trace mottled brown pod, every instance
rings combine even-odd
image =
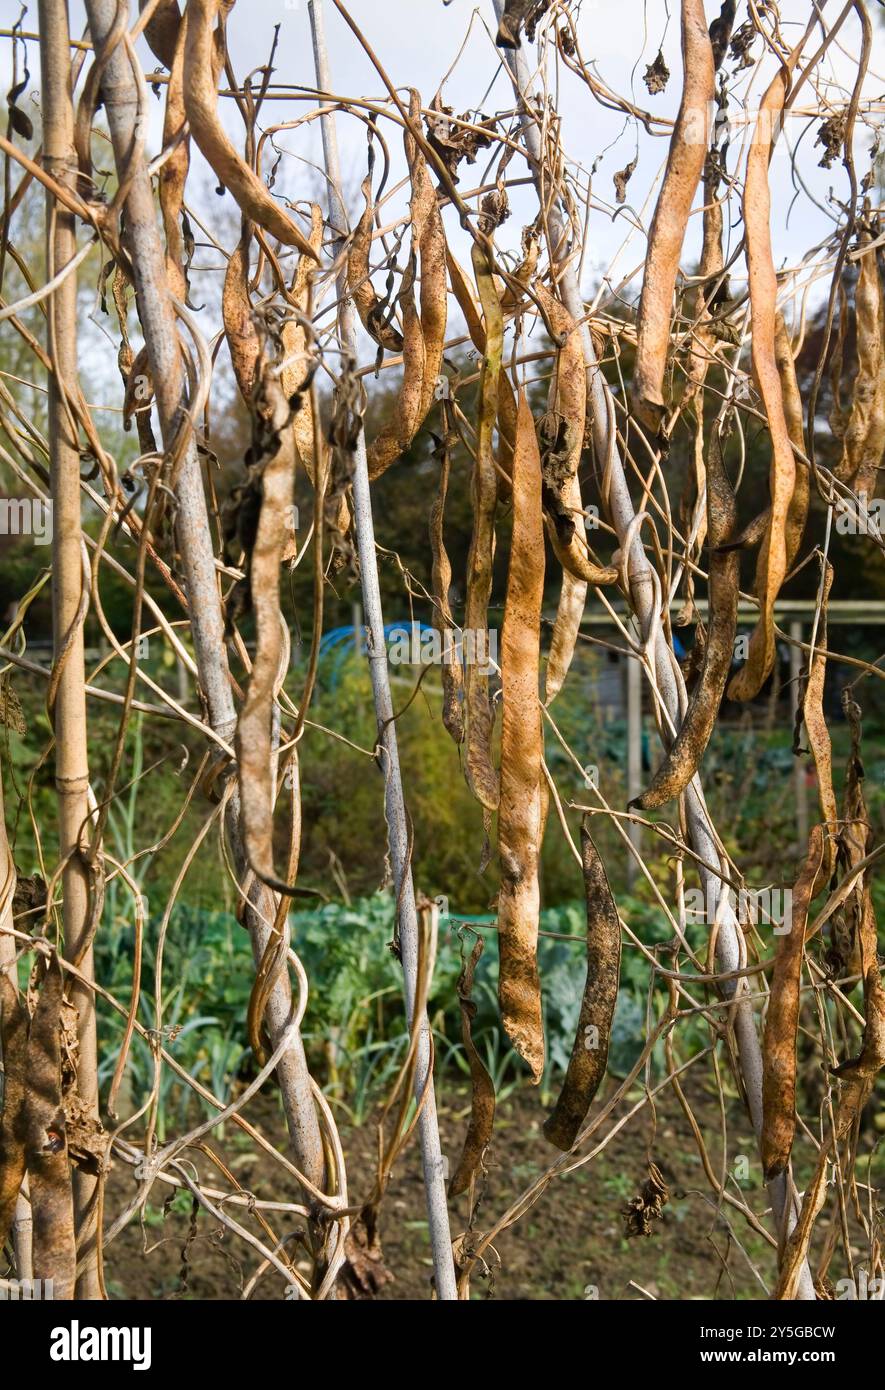
[[[274,883],[273,818],[275,791],[273,772],[272,713],[277,684],[283,677],[283,620],[280,609],[280,562],[287,539],[293,492],[295,450],[289,403],[271,364],[264,358],[256,394],[253,447],[254,466],[260,466],[261,508],[256,537],[249,563],[249,578],[256,620],[256,648],[246,696],[238,722],[236,737],[243,837],[250,865],[265,882]]]
[[[457,986],[461,1015],[462,1040],[467,1056],[471,1079],[471,1115],[460,1159],[449,1184],[449,1196],[456,1196],[467,1190],[481,1166],[493,1132],[496,1101],[494,1083],[473,1041],[472,1026],[477,1010],[472,1000],[473,981],[476,968],[484,948],[483,941],[478,938],[470,955],[463,962]]]
[[[700,675],[691,693],[684,717],[672,745],[647,790],[630,805],[647,810],[663,805],[684,791],[697,770],[715,725],[733,658],[738,609],[740,564],[738,551],[723,548],[731,538],[736,518],[736,502],[722,459],[722,441],[715,428],[711,437],[706,472],[707,500],[707,528],[710,546],[708,574],[709,622]]]
[[[184,58],[184,104],[193,138],[223,186],[231,192],[243,214],[285,245],[293,247],[315,260],[319,259],[306,237],[272,196],[263,182],[238,154],[221,124],[217,110],[217,85],[213,74],[214,26],[221,8],[218,0],[189,0],[187,12],[187,33]]]
[[[54,1298],[71,1299],[74,1295],[76,1260],[72,1179],[67,1140],[66,1118],[62,1102],[61,1057],[61,1013],[63,998],[63,978],[55,957],[47,969],[30,1026],[27,1053],[25,1148],[33,1222],[33,1278],[53,1281]]]
[[[801,969],[808,913],[824,854],[824,830],[818,824],[812,830],[806,859],[793,891],[789,930],[779,937],[770,992],[763,1045],[763,1115],[761,1150],[765,1179],[769,1180],[785,1171],[790,1157],[796,1125],[795,1105]]]
[[[303,324],[295,317],[289,317],[283,325],[281,335],[285,356],[280,375],[284,392],[289,400],[303,392],[310,373],[310,364],[306,355],[307,337]],[[298,456],[314,486],[316,475],[313,407],[311,399],[308,393],[303,398],[293,420]],[[307,314],[310,297],[310,278],[315,268],[313,257],[301,256],[289,292],[290,299],[303,316]],[[322,245],[323,229],[322,209],[316,203],[311,206],[311,229],[309,236],[311,247],[317,258]]]
[[[405,145],[411,180],[411,244],[409,264],[403,277],[399,298],[403,319],[403,376],[392,417],[368,447],[369,476],[373,480],[379,476],[407,450],[424,422],[435,398],[437,381],[441,368],[447,317],[447,290],[445,236],[435,189],[430,178],[424,155],[411,133],[406,131]],[[415,124],[419,120],[421,105],[418,93],[412,92],[409,112]],[[420,312],[413,295],[420,256]]]
[[[182,17],[179,8],[178,0],[157,0],[152,13],[145,26],[144,31],[145,38],[154,55],[167,69],[171,69],[175,55],[176,44],[180,33]],[[147,7],[149,0],[139,0],[139,12],[142,13]]]
[[[885,297],[875,248],[863,250],[859,258],[859,269],[855,300],[857,370],[852,384],[851,403],[844,434],[842,456],[836,470],[838,478],[850,483],[858,493],[865,493],[868,499],[876,485],[885,445]],[[866,232],[861,239],[861,248],[868,246],[872,238]]]
[[[585,823],[582,829],[582,853],[587,916],[587,972],[576,1036],[562,1089],[553,1111],[545,1122],[544,1133],[549,1141],[565,1152],[572,1147],[605,1074],[620,977],[621,933],[619,916],[603,863]]]
[[[538,683],[540,654],[540,626],[544,579],[544,559],[540,456],[533,418],[525,398],[520,397],[513,471],[513,530],[501,646],[502,736],[498,844],[502,882],[498,898],[499,995],[503,1024],[513,1046],[528,1064],[536,1083],[540,1080],[545,1060],[537,947],[540,906],[539,869],[542,823],[542,733]]]
[[[573,659],[587,598],[588,583],[564,570],[545,676],[544,696],[546,705],[550,705],[562,688]]]
[[[489,599],[491,592],[498,485],[493,452],[493,431],[497,415],[503,344],[503,316],[492,273],[489,252],[477,243],[473,248],[473,264],[485,318],[484,329],[485,351],[480,380],[480,400],[472,485],[473,529],[468,560],[465,612],[465,626],[475,647],[487,640]],[[475,657],[465,663],[465,702],[466,778],[473,793],[486,810],[496,810],[499,799],[499,783],[491,752],[493,719],[488,672]]]
[[[748,157],[743,206],[752,315],[752,365],[768,420],[772,451],[770,474],[771,509],[758,560],[755,589],[761,614],[751,637],[746,663],[730,683],[729,698],[742,701],[753,700],[770,674],[775,660],[774,606],[787,570],[786,526],[796,480],[796,464],[784,406],[784,398],[775,345],[777,281],[773,262],[770,223],[771,199],[768,176],[773,131],[782,112],[789,79],[789,69],[784,66],[774,78],[763,97]]]
[[[509,495],[508,479],[512,470],[512,456],[515,443],[517,408],[514,390],[506,373],[500,373],[498,385],[498,427],[499,443],[497,459],[499,470],[498,484],[499,496]],[[466,321],[469,335],[476,351],[485,355],[486,335],[481,312],[476,302],[474,292],[467,274],[447,247],[446,258],[453,294]]]
[[[184,71],[187,19],[179,20],[177,4],[173,3],[166,16],[171,20],[173,10],[175,31],[164,115],[163,148],[173,150],[161,167],[158,182],[160,207],[166,242],[166,268],[170,291],[183,303],[187,298],[187,287],[184,268],[186,258],[181,223],[185,187],[190,167],[190,143],[184,131],[186,116],[184,94]],[[221,64],[221,55],[218,45],[213,45],[214,64],[213,71],[216,77]],[[164,16],[156,13],[152,22],[160,22]],[[167,41],[165,34],[162,43]]]
[[[801,1271],[809,1250],[815,1222],[826,1200],[828,1167],[835,1147],[853,1133],[885,1063],[885,990],[882,985],[878,955],[878,935],[869,870],[853,885],[853,912],[856,917],[860,970],[864,985],[864,1026],[860,1054],[834,1069],[841,1088],[833,1126],[820,1149],[814,1173],[807,1182],[798,1220],[782,1247],[776,1298],[780,1300],[796,1299]],[[849,868],[857,864],[870,850],[870,829],[863,788],[864,772],[860,755],[861,711],[847,690],[842,697],[852,737],[846,784],[842,855]]]
[[[834,576],[833,566],[827,562],[824,569],[820,612],[815,649],[801,699],[801,718],[804,723],[817,774],[820,812],[827,835],[822,875],[828,879],[832,872],[835,837],[838,829],[838,809],[833,784],[832,759],[832,745],[823,705],[827,660],[825,653],[827,646],[827,607]],[[798,737],[794,742],[798,747]]]
[[[0,1112],[0,1249],[6,1243],[15,1211],[17,1198],[25,1172],[25,1125],[27,1042],[29,1018],[10,974],[5,970],[0,973],[0,1033],[4,1074],[3,1103]]]
[[[778,312],[775,317],[775,358],[781,386],[785,419],[789,436],[794,448],[805,454],[804,412],[796,374],[792,345],[783,316]],[[799,552],[807,521],[810,493],[810,470],[796,463],[794,485],[785,523],[785,565],[788,573]]]
[[[460,745],[464,739],[464,712],[463,708],[464,678],[461,658],[455,646],[455,625],[450,604],[452,569],[445,543],[444,528],[446,503],[450,470],[450,457],[447,439],[443,439],[438,451],[440,462],[439,488],[430,512],[430,537],[432,562],[433,624],[443,640],[444,654],[441,670],[443,693],[443,723],[453,740]]]
[[[615,583],[618,576],[616,568],[597,565],[589,556],[585,538],[584,511],[579,472],[586,426],[587,404],[587,381],[582,344],[573,319],[562,302],[540,283],[535,290],[550,323],[561,337],[550,394],[550,414],[566,424],[562,451],[558,458],[549,455],[544,472],[545,491],[548,499],[545,522],[552,547],[563,569],[562,585],[545,679],[545,698],[548,705],[561,689],[573,658],[589,586]]]
[[[226,338],[237,385],[246,404],[251,406],[261,346],[259,334],[254,322],[249,289],[249,250],[252,239],[251,226],[245,223],[238,243],[229,259],[224,281],[222,299],[222,315]]]
[[[370,256],[373,237],[375,207],[372,197],[372,160],[362,187],[365,208],[352,236],[347,266],[347,278],[348,288],[364,328],[379,346],[391,352],[399,352],[403,345],[402,333],[387,319],[387,310],[374,289],[370,275]]]
[[[655,434],[659,433],[666,417],[663,389],[670,335],[670,320],[680,256],[693,201],[704,168],[708,139],[708,113],[715,94],[715,74],[713,54],[702,0],[682,0],[683,94],[670,145],[666,171],[651,226],[638,317],[638,337],[632,396],[634,410],[640,422]]]

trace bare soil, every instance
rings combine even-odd
[[[472,1297],[507,1300],[751,1299],[767,1296],[751,1264],[768,1284],[774,1265],[772,1248],[733,1210],[717,1213],[686,1119],[672,1097],[653,1114],[646,1105],[591,1163],[551,1182],[531,1210],[497,1240],[484,1277],[473,1278]],[[204,1211],[192,1212],[188,1196],[180,1193],[165,1213],[161,1204],[168,1190],[156,1185],[143,1224],[136,1220],[106,1249],[106,1276],[111,1296],[145,1299],[237,1299],[257,1263],[255,1253]],[[555,1155],[540,1130],[545,1113],[537,1095],[527,1089],[515,1092],[499,1106],[494,1146],[474,1229],[487,1230]],[[397,1166],[380,1216],[385,1264],[395,1277],[379,1295],[386,1300],[427,1299],[431,1293],[431,1266],[417,1143],[413,1143]],[[243,1187],[261,1196],[297,1201],[295,1182],[270,1160],[246,1146],[238,1130],[229,1126],[221,1142],[212,1142]],[[659,1166],[669,1186],[669,1200],[648,1237],[627,1238],[623,1209],[645,1184],[649,1157]],[[371,1124],[342,1128],[352,1199],[369,1194],[377,1131]],[[444,1148],[454,1166],[464,1135],[470,1098],[465,1091],[449,1090],[440,1117]],[[698,1085],[688,1094],[715,1163],[721,1119],[717,1099]],[[746,1157],[730,1156],[751,1206],[764,1209],[754,1145],[746,1143]],[[105,1216],[118,1212],[135,1190],[131,1171],[118,1163],[109,1181]],[[271,1096],[248,1115],[278,1145],[285,1144],[282,1119]],[[273,1273],[262,1280],[253,1296],[260,1300],[281,1297],[281,1281]],[[452,1233],[466,1229],[469,1214],[466,1196],[451,1204]],[[192,1155],[205,1182],[222,1188],[226,1185],[201,1153]],[[747,1132],[747,1123],[736,1100],[729,1116],[732,1136]]]

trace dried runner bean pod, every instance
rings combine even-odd
[[[26,1167],[25,1140],[25,1113],[27,1098],[27,1042],[29,1017],[9,972],[0,970],[0,1031],[4,1076],[2,1109],[0,1113],[0,1250],[4,1246],[8,1237]]]
[[[499,441],[498,456],[499,476],[498,480],[499,496],[509,495],[509,487],[500,473],[508,479],[512,470],[512,456],[515,443],[517,408],[513,388],[506,373],[501,373],[499,380],[498,407],[498,427]],[[470,281],[464,270],[447,248],[447,263],[453,293],[467,324],[469,334],[475,350],[481,354],[485,353],[486,343],[485,330],[480,309],[477,305]]]
[[[306,358],[307,338],[304,326],[293,316],[283,323],[281,335],[285,356],[281,371],[281,382],[288,400],[302,395],[309,373],[309,365]],[[309,395],[305,395],[293,420],[298,456],[312,484],[316,485],[313,407]],[[302,315],[307,313],[309,301],[310,277],[314,267],[312,258],[301,255],[289,293],[290,301]],[[314,203],[311,207],[311,229],[309,236],[311,247],[317,259],[322,245],[323,229],[322,209]]]
[[[564,570],[550,650],[546,667],[544,692],[545,704],[550,705],[562,688],[572,662],[585,608],[588,589],[587,582]]]
[[[166,270],[170,290],[183,304],[187,299],[187,286],[184,269],[186,258],[181,226],[184,192],[190,166],[190,141],[184,130],[186,119],[184,92],[184,71],[187,17],[178,23],[177,4],[173,4],[176,23],[176,37],[174,42],[164,116],[163,149],[174,147],[160,169],[158,183],[160,207],[166,243]],[[213,46],[215,81],[222,61],[220,48],[217,44]]]
[[[555,502],[555,515],[546,520],[555,553],[563,565],[562,585],[545,678],[545,700],[548,705],[561,689],[572,661],[590,582],[611,583],[617,579],[617,570],[594,565],[587,555],[586,544],[582,543],[584,510],[579,477],[579,469],[586,427],[587,399],[587,382],[582,345],[573,320],[563,304],[540,282],[535,292],[551,325],[559,335],[562,344],[557,351],[550,393],[550,412],[567,423],[565,455],[545,479],[545,484]]]
[[[520,397],[513,477],[513,530],[501,646],[502,734],[498,843],[502,882],[498,899],[499,997],[504,1027],[516,1051],[529,1064],[535,1084],[540,1080],[545,1059],[537,949],[540,905],[539,866],[542,824],[542,734],[538,684],[541,612],[544,581],[544,558],[540,458],[534,422],[524,395]]]
[[[256,650],[246,696],[238,722],[236,740],[239,775],[243,838],[250,865],[264,882],[276,886],[273,858],[273,817],[275,794],[273,773],[272,712],[277,682],[282,678],[283,620],[280,608],[280,562],[288,534],[288,519],[292,503],[295,458],[290,406],[271,362],[264,358],[253,411],[253,466],[261,468],[261,508],[255,541],[249,561],[249,577],[256,622]]]
[[[298,405],[292,420],[297,456],[307,474],[312,486],[316,486],[315,432],[312,394],[305,389],[310,377],[312,365],[307,356],[307,334],[301,320],[294,316],[286,319],[281,330],[284,360],[280,370],[280,378],[284,393],[291,404],[297,397]],[[301,255],[288,294],[289,301],[303,316],[307,315],[310,301],[310,280],[315,268],[313,259]],[[345,495],[326,497],[326,524],[340,536],[346,535],[351,523],[349,503]],[[312,204],[309,241],[318,258],[322,244],[324,227],[322,210],[318,204]]]
[[[431,179],[423,154],[419,150],[416,168],[420,212],[419,247],[421,267],[420,308],[425,354],[424,380],[419,411],[418,428],[423,424],[436,397],[437,384],[442,368],[447,325],[448,295],[447,270],[447,246],[444,226],[435,187]],[[421,105],[419,94],[413,93],[413,106],[416,122],[419,118]]]
[[[683,96],[670,144],[665,176],[651,226],[638,317],[638,336],[632,395],[633,405],[639,420],[657,435],[666,417],[663,387],[670,336],[670,320],[680,257],[692,204],[705,165],[708,112],[715,95],[715,74],[713,53],[702,0],[682,0]]]
[[[791,341],[782,315],[778,312],[775,318],[775,357],[781,385],[785,419],[790,439],[795,448],[805,453],[804,413],[796,373]],[[797,463],[792,497],[789,504],[785,526],[785,557],[786,571],[790,570],[799,552],[808,514],[810,491],[810,471]]]
[[[452,572],[444,537],[445,510],[450,470],[449,444],[446,436],[437,451],[440,458],[440,473],[439,488],[430,513],[430,535],[432,559],[433,625],[442,637],[444,649],[441,669],[443,692],[443,724],[457,745],[464,742],[464,713],[463,709],[464,679],[462,664],[454,643],[455,625],[450,604],[450,591]]]
[[[449,1184],[449,1197],[457,1196],[467,1190],[481,1166],[492,1137],[496,1102],[494,1083],[473,1041],[472,1027],[478,1008],[472,1000],[474,974],[484,948],[483,940],[478,938],[471,953],[463,962],[457,986],[461,1017],[462,1040],[468,1062],[471,1078],[471,1114],[466,1137],[458,1164]]]
[[[775,316],[775,358],[781,386],[785,421],[791,442],[800,452],[805,453],[804,414],[796,374],[792,346],[783,316],[778,311]],[[790,500],[785,525],[785,564],[788,572],[798,555],[807,520],[810,492],[810,472],[797,464],[793,494]],[[769,506],[748,524],[733,543],[736,548],[751,549],[762,540],[769,528],[772,510]]]
[[[317,256],[304,234],[274,199],[263,182],[238,154],[221,124],[217,110],[217,83],[213,75],[214,27],[221,7],[218,0],[189,0],[187,11],[187,30],[184,59],[184,102],[192,136],[223,186],[231,192],[243,214],[281,242],[316,260]]]
[[[768,419],[772,450],[770,474],[771,510],[757,565],[756,590],[761,614],[751,637],[746,663],[730,683],[729,698],[742,701],[753,700],[772,671],[775,659],[774,606],[787,570],[786,525],[796,479],[796,465],[784,408],[784,401],[775,345],[777,283],[772,254],[770,223],[771,198],[768,176],[773,131],[783,109],[791,68],[784,65],[764,93],[748,157],[743,206],[752,315],[752,365]]]
[[[171,70],[175,57],[176,45],[180,34],[182,19],[177,0],[159,0],[144,28],[144,36],[151,50],[160,63]],[[143,12],[150,0],[139,0],[139,13]]]
[[[25,1147],[33,1223],[33,1271],[35,1280],[52,1280],[55,1298],[71,1299],[74,1295],[77,1256],[75,1241],[72,1178],[67,1139],[66,1119],[62,1101],[61,1056],[61,1013],[63,998],[63,980],[58,961],[54,957],[47,969],[30,1026],[27,1050],[27,1093],[25,1117]]]
[[[838,809],[833,785],[832,764],[832,745],[823,705],[827,659],[825,653],[827,646],[827,606],[834,575],[833,566],[827,562],[825,566],[816,646],[802,695],[801,712],[817,774],[820,811],[827,835],[822,876],[829,880],[833,868],[834,842],[838,827]],[[794,750],[798,746],[798,717]]]
[[[878,933],[872,899],[870,875],[867,870],[853,896],[859,897],[858,932],[860,951],[860,969],[864,984],[864,1027],[860,1055],[834,1069],[842,1085],[832,1131],[820,1150],[814,1174],[807,1183],[797,1224],[784,1243],[775,1298],[790,1301],[797,1296],[800,1274],[808,1253],[815,1221],[826,1200],[828,1166],[835,1147],[853,1133],[885,1063],[885,990],[882,985],[877,949]],[[845,805],[844,857],[850,870],[868,853],[871,836],[863,789],[863,766],[860,756],[860,710],[847,691],[842,695],[852,739],[848,765]]]
[[[347,264],[347,278],[348,288],[364,328],[379,346],[391,352],[399,352],[403,345],[403,338],[396,326],[388,321],[386,308],[374,289],[370,274],[370,260],[375,214],[375,207],[372,197],[372,177],[374,165],[374,151],[370,145],[368,173],[361,187],[365,203],[364,211],[353,233]]]
[[[582,852],[587,918],[587,972],[575,1039],[563,1086],[553,1111],[544,1124],[544,1133],[549,1141],[565,1152],[572,1147],[605,1075],[620,975],[621,941],[620,919],[602,860],[591,837],[586,822],[582,827]]]
[[[246,404],[251,406],[261,348],[261,339],[253,318],[253,310],[249,292],[249,252],[252,239],[251,225],[244,221],[240,239],[229,259],[223,286],[222,303],[222,317],[233,369],[238,388]]]
[[[695,303],[697,325],[691,341],[685,391],[682,406],[684,413],[689,407],[693,441],[693,472],[688,475],[682,510],[686,532],[694,521],[693,510],[705,487],[704,388],[709,367],[715,355],[716,341],[709,304],[724,267],[722,244],[723,234],[723,215],[719,192],[721,172],[717,156],[711,151],[706,156],[704,168],[704,200],[702,248],[698,274],[702,281]],[[711,25],[710,34],[714,57],[714,67],[718,70],[731,27],[734,3],[723,8],[719,22],[723,37],[718,43]],[[688,560],[700,554],[706,538],[706,510],[699,521]],[[688,610],[692,607],[693,579],[690,565],[686,563],[685,576]]]
[[[852,477],[852,486],[857,494],[868,499],[876,490],[885,452],[885,286],[875,250],[869,250],[862,259],[874,262],[869,273],[875,275],[875,287],[870,297],[874,302],[864,308],[864,328],[865,350],[874,375],[875,384],[866,420],[866,430],[862,442],[852,449],[852,462],[857,461]],[[859,322],[858,327],[858,344],[861,336]]]
[[[844,365],[846,336],[850,317],[850,309],[847,292],[844,283],[838,285],[838,325],[832,348],[829,372],[831,393],[831,404],[828,419],[834,437],[839,440],[843,440],[847,423],[847,416],[842,397],[842,384]]]
[[[720,434],[715,429],[711,438],[707,468],[707,511],[710,548],[709,573],[709,624],[700,675],[691,693],[685,714],[673,744],[646,792],[630,805],[646,810],[663,805],[685,789],[696,772],[715,725],[733,657],[739,598],[739,552],[719,548],[727,544],[734,527],[736,516],[735,498],[724,467]]]
[[[807,856],[793,891],[790,930],[778,938],[763,1044],[763,1117],[761,1139],[761,1153],[766,1182],[784,1172],[789,1162],[796,1126],[796,1078],[801,969],[809,908],[824,856],[824,832],[819,824],[811,832]]]
[[[493,278],[489,251],[476,242],[471,254],[484,314],[485,353],[480,378],[480,398],[472,485],[473,527],[468,563],[465,610],[465,627],[475,648],[487,638],[495,538],[494,529],[498,487],[491,443],[497,414],[503,345],[503,315]],[[474,655],[465,654],[465,703],[466,777],[472,791],[486,811],[496,810],[499,799],[499,783],[491,752],[493,713],[489,693],[489,677]]]
[[[407,450],[423,422],[422,405],[424,400],[427,359],[424,331],[414,291],[422,239],[430,210],[426,162],[411,132],[407,129],[404,140],[411,181],[410,215],[411,219],[411,238],[409,259],[402,278],[398,301],[401,307],[403,327],[403,374],[392,415],[368,447],[369,479],[376,479]],[[420,101],[414,92],[410,102],[411,117],[416,120],[420,112]]]
[[[864,995],[865,1021],[862,1048],[859,1057],[836,1069],[842,1079],[842,1088],[832,1133],[821,1147],[813,1175],[807,1183],[797,1223],[784,1244],[775,1296],[779,1301],[796,1299],[802,1269],[807,1257],[815,1222],[826,1201],[828,1168],[835,1146],[852,1132],[871,1094],[877,1078],[885,1065],[885,1000],[875,948],[877,931],[868,884],[864,893],[863,933],[864,961],[869,962],[871,954],[874,963],[864,969]]]
[[[837,477],[846,482],[854,479],[864,459],[866,442],[872,419],[875,413],[877,396],[881,394],[885,377],[885,364],[883,360],[882,312],[882,288],[875,248],[864,251],[859,258],[859,269],[855,298],[857,372],[852,383],[851,406],[843,441],[842,456],[836,470]],[[868,244],[871,239],[868,232],[861,238],[861,245]]]

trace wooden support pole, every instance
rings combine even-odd
[[[398,904],[398,921],[408,1020],[412,1026],[418,989],[419,932],[410,858],[410,837],[399,758],[379,581],[364,429],[361,424],[354,454],[353,500],[371,678],[385,781],[385,806],[389,847]],[[414,1088],[416,1100],[423,1101],[418,1123],[436,1294],[439,1300],[452,1301],[458,1299],[446,1196],[446,1164],[441,1152],[432,1069],[433,1050],[426,1011],[418,1020],[419,1034]],[[346,214],[341,195],[341,178],[335,119],[331,112],[321,117],[330,223],[334,227],[345,228]],[[331,91],[322,0],[311,0],[308,6],[312,28],[317,86],[322,91]],[[356,312],[347,291],[346,271],[341,271],[339,324],[342,346],[355,360],[357,348]]]
[[[52,515],[52,601],[55,692],[51,712],[55,742],[55,775],[59,815],[59,852],[65,863],[62,876],[62,912],[65,955],[89,981],[93,978],[93,952],[90,938],[91,902],[87,865],[81,853],[89,822],[85,671],[83,626],[88,598],[80,509],[81,497],[79,434],[67,395],[77,378],[77,280],[75,272],[67,275],[47,301],[47,351],[51,361],[48,402]],[[77,167],[73,139],[74,124],[67,5],[40,0],[39,11],[43,129],[43,167],[60,185],[76,192]],[[78,1013],[78,1088],[81,1099],[94,1115],[98,1114],[97,1048],[94,992],[87,985],[73,983],[69,996]],[[73,216],[48,192],[46,196],[46,277],[52,280],[76,255],[76,228]],[[78,1250],[90,1238],[95,1228],[97,1179],[78,1169],[74,1175],[74,1213]],[[86,1259],[75,1286],[78,1299],[95,1299],[101,1297],[95,1250]]]

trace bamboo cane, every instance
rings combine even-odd
[[[575,258],[567,256],[567,214],[561,203],[549,204],[549,184],[543,177],[540,130],[530,108],[531,77],[523,49],[508,55],[514,92],[520,106],[523,142],[542,204],[546,206],[552,253],[562,256],[563,266],[560,283],[564,304],[580,326],[592,411],[594,449],[600,468],[607,473],[612,518],[620,543],[625,542],[636,517],[614,431],[614,408],[605,379],[598,365],[575,268]],[[631,600],[643,640],[655,630],[654,657],[655,678],[662,700],[677,728],[684,703],[681,676],[656,615],[651,567],[637,531],[633,532],[629,552]],[[734,1002],[731,1014],[751,1118],[757,1137],[762,1133],[762,1055],[751,1001],[741,997],[747,993],[745,980],[729,985]],[[718,969],[725,974],[742,965],[740,928],[728,896],[728,886],[712,870],[701,867],[706,902],[716,903]],[[717,839],[705,805],[700,780],[697,774],[685,792],[686,816],[692,846],[705,865],[719,862]],[[779,1230],[786,1212],[788,1230],[795,1224],[796,1214],[790,1177],[784,1174],[767,1185]],[[810,1273],[807,1266],[800,1287],[800,1297],[809,1300],[816,1298]],[[504,0],[492,0],[499,22],[504,12]]]
[[[77,379],[77,279],[74,273],[67,275],[47,302],[47,350],[52,363],[48,401],[53,539],[52,597],[55,692],[52,714],[55,742],[55,772],[59,814],[59,850],[66,863],[62,874],[64,946],[66,957],[80,968],[87,980],[93,979],[93,951],[89,940],[91,908],[88,870],[78,851],[88,819],[88,766],[83,629],[85,610],[83,550],[80,509],[80,456],[78,435],[65,387]],[[40,0],[39,11],[43,123],[43,166],[59,185],[76,191],[70,54],[67,6]],[[83,1102],[98,1115],[97,1047],[94,992],[76,982],[69,993],[78,1013],[79,1056],[78,1087]],[[47,192],[46,203],[47,280],[76,256],[76,219]],[[95,1222],[96,1178],[79,1170],[74,1173],[75,1218],[78,1247],[89,1241]],[[78,1298],[95,1299],[101,1296],[94,1250],[85,1260],[75,1288]]]
[[[386,820],[398,907],[399,932],[408,1018],[412,1027],[418,980],[419,933],[409,850],[409,833],[395,727],[376,556],[365,435],[361,425],[354,455],[354,516],[366,623],[369,635],[369,658],[379,742],[384,752]],[[445,1167],[441,1149],[432,1072],[432,1049],[427,1013],[421,1018],[415,1084],[416,1098],[425,1097],[418,1124],[437,1298],[449,1301],[457,1300],[457,1294],[445,1189]],[[341,179],[335,119],[331,112],[321,118],[330,224],[342,234],[348,222],[341,194]],[[322,0],[309,0],[317,85],[321,92],[331,92]],[[346,266],[339,277],[339,331],[343,349],[355,358],[357,350],[356,312],[347,291]]]

